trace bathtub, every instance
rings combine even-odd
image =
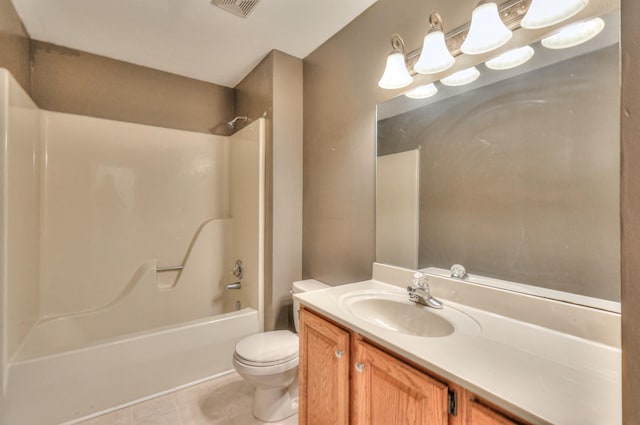
[[[7,391],[7,423],[13,425],[51,425],[72,422],[76,419],[111,410],[157,394],[203,380],[232,370],[231,360],[235,345],[241,338],[259,331],[258,312],[250,307],[237,311],[175,325],[92,342],[85,346],[50,354],[41,349],[39,353],[33,352],[30,358],[19,358],[9,364]]]

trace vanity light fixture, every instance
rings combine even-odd
[[[469,30],[467,36],[460,49],[463,53],[473,55],[486,53],[502,46],[508,42],[512,37],[512,31],[505,26],[498,12],[497,3],[481,0],[473,11]]]
[[[505,70],[517,67],[525,63],[533,57],[535,52],[533,48],[529,45],[508,51],[486,62],[485,64],[489,69],[496,70]]]
[[[529,29],[538,29],[553,25],[568,19],[583,10],[588,4],[588,0],[532,0],[528,10],[521,22],[522,28]]]
[[[443,22],[441,17],[438,12],[432,12],[429,18],[430,29],[424,38],[422,50],[419,58],[414,67],[415,72],[422,74],[435,74],[447,70],[455,63],[455,59],[451,54],[446,44],[443,29]]]
[[[473,82],[479,78],[480,73],[476,67],[472,65],[472,67],[456,72],[447,77],[440,80],[444,85],[451,86],[462,86]]]
[[[432,83],[427,84],[419,86],[410,91],[404,94],[405,96],[413,99],[423,99],[431,97],[437,94],[438,90],[436,86]]]
[[[588,21],[570,25],[562,29],[558,32],[548,37],[541,40],[541,44],[545,47],[551,49],[562,49],[576,46],[590,40],[600,33],[604,29],[605,23],[601,18],[595,18]]]
[[[403,39],[399,35],[395,34],[392,37],[391,42],[393,50],[388,56],[385,69],[382,78],[378,81],[378,86],[385,89],[396,89],[408,86],[414,80],[407,70],[404,52],[405,48]]]

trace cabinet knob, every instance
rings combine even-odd
[[[338,359],[341,359],[343,357],[344,351],[342,350],[336,349],[335,354]]]
[[[355,366],[357,372],[362,372],[364,370],[365,364],[363,363],[356,363]]]

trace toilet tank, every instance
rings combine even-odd
[[[292,287],[292,294],[306,292],[321,289],[327,288],[330,286],[325,284],[314,279],[306,279],[308,280],[297,281],[293,282]],[[299,311],[300,305],[298,301],[294,299],[293,302],[293,312],[295,329],[296,333],[299,331]]]

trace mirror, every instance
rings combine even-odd
[[[401,95],[378,106],[377,147],[376,255],[378,262],[415,269],[435,267],[447,273],[452,264],[461,263],[470,274],[516,283],[509,289],[540,288],[546,296],[614,310],[620,299],[619,138],[620,91],[619,10],[603,16],[606,28],[597,37],[579,46],[561,50],[549,50],[534,42],[535,55],[526,65],[506,71],[493,71],[480,63],[481,78],[464,87],[448,87],[436,82],[439,92],[429,99],[417,100]]]

